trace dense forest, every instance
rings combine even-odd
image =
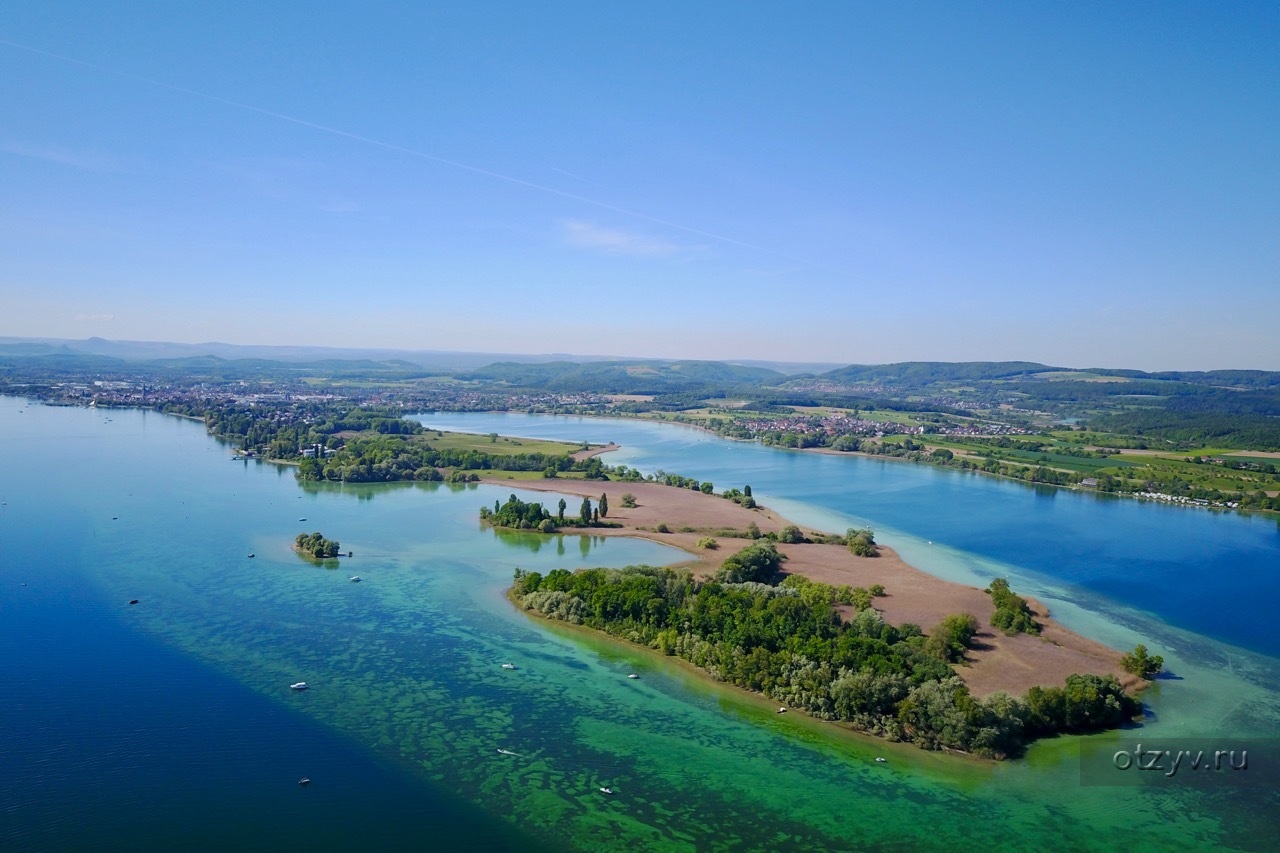
[[[916,625],[891,626],[869,605],[845,622],[831,606],[838,593],[816,583],[775,585],[780,557],[770,544],[757,544],[728,559],[713,580],[697,581],[688,571],[646,567],[540,573],[517,570],[511,596],[522,607],[545,616],[591,627],[688,661],[718,679],[764,695],[786,707],[801,709],[821,719],[845,722],[863,730],[930,749],[954,749],[992,757],[1015,755],[1032,739],[1054,733],[1091,731],[1119,726],[1136,716],[1141,707],[1114,678],[1072,674],[1062,687],[1034,688],[1021,698],[1002,693],[974,698],[951,667],[976,625],[972,616],[958,613],[926,635]]]

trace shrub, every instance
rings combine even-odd
[[[992,581],[986,591],[991,597],[996,609],[991,619],[992,625],[1011,635],[1021,632],[1038,636],[1041,627],[1034,619],[1026,600],[1011,591],[1007,579],[999,578]]]
[[[1145,679],[1151,679],[1163,670],[1163,657],[1158,655],[1150,656],[1144,644],[1138,644],[1133,652],[1122,656],[1121,661],[1122,668],[1126,671]]]
[[[787,544],[796,544],[805,542],[805,537],[797,526],[793,525],[787,525],[782,529],[778,535],[778,541]]]
[[[741,550],[727,558],[714,576],[719,582],[736,583],[746,581],[770,582],[780,569],[783,558],[772,543],[757,543]]]
[[[975,617],[967,613],[947,615],[930,633],[925,645],[925,649],[940,659],[950,663],[962,660],[972,638],[977,632],[979,624]]]
[[[846,541],[850,551],[857,556],[864,557],[879,557],[879,551],[874,539],[873,531],[869,529],[851,529],[846,533]]]

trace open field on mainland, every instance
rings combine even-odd
[[[488,469],[483,472],[485,478],[493,480],[545,481],[553,483],[563,480],[585,480],[584,472],[576,471],[558,472],[556,478],[546,479],[542,471],[518,471],[495,469]]]
[[[937,440],[932,436],[927,436],[927,446],[937,446],[966,452],[976,455],[994,454],[1000,459],[1015,463],[1035,466],[1039,465],[1074,472],[1091,473],[1106,469],[1127,468],[1145,464],[1145,461],[1126,461],[1117,457],[1099,458],[1089,458],[1042,451],[1031,451],[997,447],[973,443],[967,443],[961,440]]]

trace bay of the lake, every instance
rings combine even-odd
[[[237,460],[197,422],[143,411],[56,408],[0,397],[0,845],[8,849],[560,849],[949,850],[980,845],[1009,849],[1270,849],[1280,825],[1274,788],[1081,784],[1081,751],[1108,750],[1125,733],[1041,742],[1022,759],[997,764],[935,754],[843,732],[797,715],[784,715],[648,652],[528,619],[503,597],[514,570],[675,562],[682,554],[653,542],[572,536],[499,535],[478,525],[477,511],[512,490],[493,486],[297,484],[290,468]],[[803,524],[837,530],[865,523],[922,569],[976,584],[998,574],[1051,605],[1065,624],[1118,648],[1142,641],[1165,656],[1174,675],[1148,692],[1150,735],[1268,737],[1280,721],[1280,641],[1270,625],[1280,569],[1280,532],[1274,520],[1106,500],[903,464],[783,452],[659,424],[506,415],[445,414],[420,417],[437,428],[622,443],[606,461],[712,479],[718,488],[751,483],[758,498]],[[338,540],[350,557],[316,565],[289,550],[295,534],[313,530]]]

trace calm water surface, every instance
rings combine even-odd
[[[1252,792],[1229,797],[1187,788],[1092,788],[1079,785],[1079,738],[1042,743],[1022,762],[974,763],[839,733],[704,682],[668,661],[572,631],[532,623],[502,597],[514,569],[674,562],[681,554],[650,542],[570,536],[500,536],[477,526],[477,509],[510,491],[491,487],[300,487],[289,470],[235,460],[196,423],[144,412],[51,408],[0,397],[0,635],[5,651],[0,671],[0,847],[7,849],[298,849],[950,849],[988,844],[1007,849],[1113,849],[1118,841],[1152,849],[1269,848],[1277,828],[1274,796]],[[1182,677],[1152,691],[1153,731],[1274,734],[1280,701],[1274,632],[1256,617],[1275,596],[1278,538],[1274,522],[1037,493],[1020,486],[910,466],[787,453],[647,424],[505,416],[426,417],[433,426],[518,435],[618,441],[626,446],[612,461],[672,470],[728,485],[745,483],[797,521],[836,529],[865,522],[924,569],[960,578],[1008,573],[1082,631],[1122,646],[1142,637],[1162,649]],[[297,532],[319,530],[356,554],[329,567],[303,561],[287,547]],[[1203,616],[1220,602],[1181,587],[1186,580],[1243,591],[1242,609]],[[1163,577],[1179,581],[1164,598],[1151,592]]]

